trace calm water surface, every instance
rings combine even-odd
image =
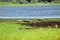
[[[46,17],[49,18],[47,17],[54,18],[52,17],[56,18],[60,18],[60,5],[56,5],[54,6],[0,6],[0,18],[27,18],[25,17],[30,18],[36,18],[41,17],[42,18]]]

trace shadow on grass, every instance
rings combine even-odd
[[[51,26],[49,27],[53,28],[57,26],[57,28],[60,28],[60,22],[53,21],[49,22],[40,22],[32,23],[28,23],[24,24],[26,23],[22,24],[23,25],[30,26],[34,28],[25,28],[28,29],[32,29],[41,27],[44,28],[50,28],[47,26]],[[23,29],[22,27],[21,29]]]
[[[38,28],[19,28],[19,30],[28,29],[26,30],[35,29],[40,29]]]

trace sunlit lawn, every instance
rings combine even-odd
[[[24,24],[24,26],[16,23],[14,22],[0,22],[0,40],[60,40],[60,28],[39,28],[29,29],[25,29],[26,27],[30,27],[29,26],[25,26]],[[20,28],[25,28],[23,29],[18,29]]]

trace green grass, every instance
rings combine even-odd
[[[40,28],[38,29],[38,28],[34,28],[34,29],[19,29],[19,28],[26,28],[27,27],[29,28],[29,26],[26,26],[25,25],[23,26],[23,25],[18,24],[15,22],[15,19],[12,20],[12,19],[9,19],[9,21],[8,20],[2,20],[2,19],[0,19],[0,40],[60,40],[60,28]],[[50,20],[53,20],[53,19],[50,19]],[[31,19],[31,20],[33,20]],[[60,20],[60,19],[59,20]],[[14,20],[14,21],[13,21]]]
[[[46,4],[42,2],[43,3],[34,3],[22,4],[15,4],[7,2],[0,2],[0,6],[41,6],[50,5],[48,6],[55,5],[60,5],[60,3],[53,3],[55,2],[50,3],[46,3]]]

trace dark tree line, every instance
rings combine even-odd
[[[0,2],[7,2],[18,3],[20,4],[25,3],[30,3],[33,2],[31,3],[42,2],[47,2],[45,1],[49,2],[58,1],[59,3],[60,0],[0,0]]]

